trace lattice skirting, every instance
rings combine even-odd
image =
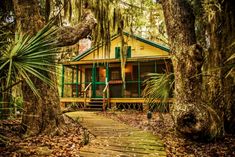
[[[124,110],[122,109],[127,110],[134,110],[143,111],[143,104],[141,103],[116,103],[116,108],[119,110]]]

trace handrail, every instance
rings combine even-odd
[[[105,89],[104,87],[103,93],[105,93],[106,92],[109,85],[109,84],[110,83],[106,84]]]
[[[86,108],[86,103],[87,93],[88,88],[89,89],[92,84],[93,83],[89,83],[85,89],[84,90],[84,108]]]
[[[91,84],[90,82],[84,90],[86,92],[88,89],[92,84],[92,81]]]
[[[109,83],[107,83],[103,91],[103,106],[102,107],[104,112],[106,107],[106,98],[108,100],[109,97]],[[108,102],[107,100],[107,104]]]

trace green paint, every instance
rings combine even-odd
[[[61,83],[61,97],[65,96],[64,95],[64,74],[65,72],[64,65],[62,65],[62,70]]]
[[[74,69],[72,67],[72,81],[74,84]]]
[[[105,88],[106,82],[106,81],[101,82],[100,80],[97,80],[97,76],[99,75],[99,67],[102,67],[106,65],[107,64],[101,63],[95,63],[93,64],[92,73],[92,97],[95,98],[102,98],[102,93],[100,96],[97,92],[96,94],[97,88],[100,86],[104,86]],[[106,77],[108,72],[107,71],[107,65],[106,68]],[[107,79],[108,82],[109,80],[109,78],[105,78]]]
[[[96,95],[96,83],[95,85],[96,81],[96,64],[93,64],[92,71],[92,97],[95,97]]]
[[[140,62],[138,62],[138,97],[142,96],[141,95],[141,86],[140,73]]]
[[[154,42],[143,38],[139,36],[135,35],[125,32],[124,31],[124,35],[125,35],[135,38],[135,39],[145,43],[154,47],[158,48],[167,52],[170,52],[170,49],[169,48],[162,45],[158,44]]]
[[[120,58],[120,47],[115,47],[115,58],[118,59]]]
[[[128,46],[127,51],[127,58],[131,58],[131,46]]]
[[[78,65],[76,65],[76,97],[78,97],[78,84],[79,86],[78,79]]]

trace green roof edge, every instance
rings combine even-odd
[[[155,47],[165,51],[170,52],[170,49],[169,48],[164,46],[151,41],[135,35],[125,32],[124,31],[124,35],[133,37],[134,38],[147,44]],[[82,58],[88,55],[93,51],[98,48],[102,46],[102,44],[99,44],[99,45],[92,47],[85,51],[81,54],[73,58],[72,61],[78,61]],[[116,34],[118,35],[114,35],[111,40],[111,41],[117,38],[120,35]]]
[[[170,49],[169,48],[162,45],[156,43],[147,39],[145,39],[139,36],[131,34],[127,32],[124,32],[124,35],[127,35],[128,37],[128,35],[132,37],[137,39],[138,40],[150,45],[165,51],[170,52]]]

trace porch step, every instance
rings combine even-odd
[[[103,98],[91,98],[92,103],[93,101],[96,102],[102,102],[103,100]]]
[[[103,101],[103,99],[101,98],[92,98],[90,102],[87,104],[85,109],[83,110],[88,111],[102,111]]]
[[[86,107],[88,108],[84,108],[84,111],[102,111],[102,108],[90,108]]]

